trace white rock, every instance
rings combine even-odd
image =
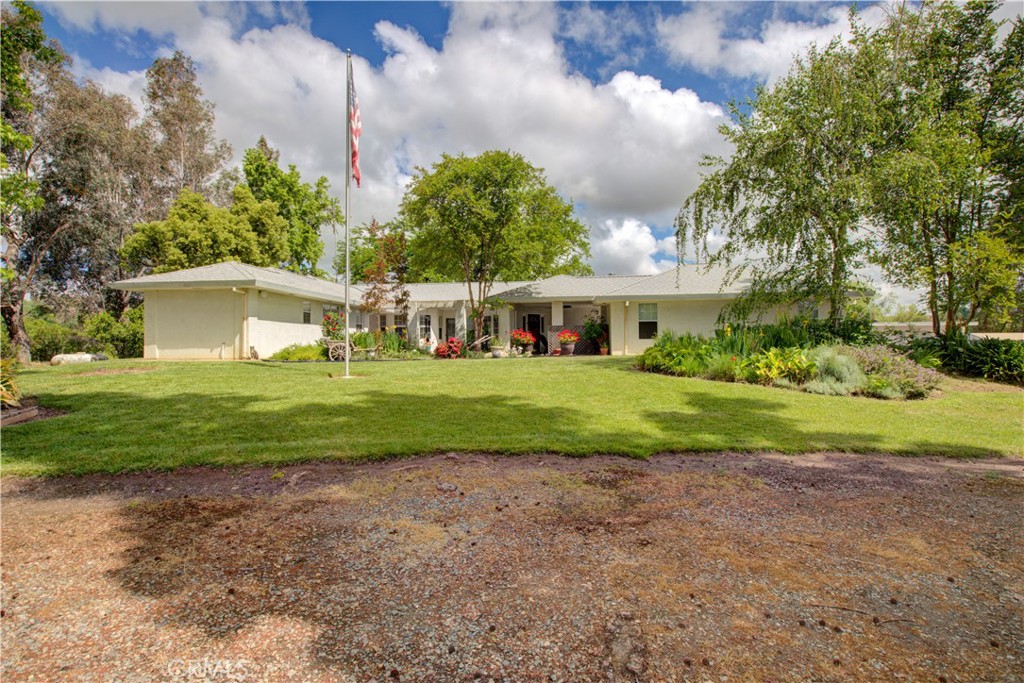
[[[87,363],[102,360],[106,360],[106,356],[100,354],[78,353],[60,354],[54,356],[50,361],[51,365],[57,365],[77,363]]]

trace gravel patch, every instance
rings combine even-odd
[[[272,468],[216,469],[52,479],[2,478],[2,676],[5,681],[957,681],[1024,681],[1024,463],[1018,460],[959,461],[836,454],[793,456],[754,454],[662,455],[646,461],[600,456],[586,459],[449,454],[417,459],[355,465],[328,463]]]

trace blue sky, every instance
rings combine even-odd
[[[41,2],[46,28],[74,56],[76,73],[140,102],[146,68],[157,58],[179,48],[194,58],[205,95],[216,105],[218,133],[232,144],[237,158],[263,134],[308,178],[326,174],[340,196],[344,171],[344,49],[352,49],[363,118],[363,187],[353,195],[353,222],[393,217],[412,168],[433,164],[443,152],[475,154],[490,149],[513,149],[544,170],[562,195],[573,200],[590,230],[595,272],[654,273],[674,263],[673,216],[699,181],[699,161],[703,154],[729,155],[716,128],[727,121],[725,103],[748,96],[757,83],[773,82],[810,44],[849,34],[848,4],[835,2],[512,3],[486,2],[135,3]],[[883,19],[885,6],[861,3],[863,20],[871,25]]]

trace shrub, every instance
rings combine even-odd
[[[437,358],[446,359],[453,359],[465,357],[466,353],[466,346],[463,341],[455,337],[451,337],[446,342],[442,342],[437,345],[434,352]]]
[[[14,359],[4,358],[0,360],[0,403],[6,407],[16,407],[20,405],[21,392],[16,379],[17,363]]]
[[[742,378],[742,373],[738,356],[727,353],[719,353],[712,356],[707,360],[706,365],[705,376],[709,379],[719,381],[732,382]]]
[[[995,381],[1019,384],[1024,384],[1024,342],[987,338],[972,340],[967,336],[958,332],[952,332],[942,336],[921,338],[911,341],[909,354],[914,355],[924,355],[929,354],[938,357],[944,370],[974,377],[981,377]]]
[[[405,350],[406,346],[405,340],[398,333],[393,330],[388,330],[381,335],[381,346],[385,354],[397,354]]]
[[[85,340],[75,333],[72,328],[57,322],[50,316],[26,316],[24,322],[30,343],[30,353],[33,360],[40,361],[49,361],[53,356],[63,353],[82,351],[85,347]]]
[[[811,350],[808,354],[816,365],[818,377],[807,384],[807,392],[829,395],[847,395],[861,391],[866,385],[867,379],[856,360],[848,355],[840,353],[835,347],[822,346]]]
[[[327,360],[327,353],[326,346],[322,344],[292,344],[276,352],[269,357],[270,360],[287,361],[318,361]]]
[[[144,342],[144,314],[142,306],[127,310],[120,321],[104,311],[83,318],[83,331],[89,340],[87,350],[97,350],[121,358],[142,357]]]
[[[921,366],[910,359],[885,346],[872,346],[863,348],[851,347],[841,347],[839,352],[855,359],[868,379],[865,391],[867,395],[883,398],[896,398],[901,396],[909,399],[924,398],[938,385],[940,377],[935,371]]]
[[[786,379],[796,384],[803,384],[815,374],[816,366],[803,349],[794,347],[784,349],[772,348],[749,358],[748,373],[756,382],[764,384],[772,384],[779,379]]]
[[[1000,382],[1024,384],[1024,342],[1003,339],[983,338],[970,343],[967,350],[967,356],[963,364],[969,374]]]
[[[802,388],[809,393],[830,396],[847,396],[857,391],[863,391],[866,381],[855,389],[848,384],[831,377],[821,377],[808,381]]]
[[[368,349],[372,349],[376,347],[376,340],[373,333],[364,331],[365,332],[357,332],[350,334],[350,341],[355,348]]]
[[[10,341],[10,338],[5,324],[1,318],[0,320],[0,358],[7,359],[12,359],[16,358],[16,351]]]

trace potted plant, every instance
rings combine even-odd
[[[507,348],[506,345],[501,337],[496,337],[491,341],[490,350],[493,358],[500,358],[505,357]]]
[[[529,352],[536,340],[535,336],[528,331],[518,328],[510,333],[510,342],[512,346],[518,354],[523,355]]]
[[[609,340],[607,334],[603,334],[598,340],[599,348],[599,355],[605,356],[609,354]]]
[[[578,342],[580,338],[580,334],[573,330],[566,329],[559,332],[557,335],[560,345],[562,356],[569,356],[573,355],[576,342]]]

